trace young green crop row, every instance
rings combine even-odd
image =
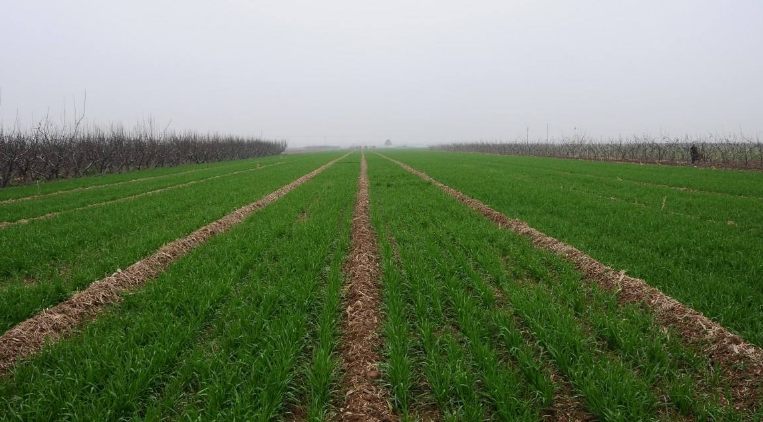
[[[234,176],[244,172],[255,171],[261,166],[269,165],[282,162],[294,157],[269,157],[255,162],[247,160],[243,162],[236,162],[225,165],[199,169],[189,172],[183,172],[179,174],[170,174],[160,178],[137,179],[130,183],[111,185],[105,185],[97,189],[82,190],[41,197],[23,201],[6,203],[0,203],[0,222],[10,222],[42,216],[47,214],[64,212],[117,200],[190,183],[197,183],[214,180],[218,178]]]
[[[299,156],[279,165],[217,179],[131,200],[59,215],[54,218],[13,226],[0,230],[0,248],[4,253],[0,255],[0,329],[4,331],[47,307],[54,305],[68,298],[74,290],[78,290],[149,255],[163,245],[215,220],[244,205],[250,203],[340,155],[331,153],[311,156]]]
[[[654,168],[670,182],[674,170],[677,179],[686,178],[686,171],[699,171],[694,187],[708,189],[708,170],[556,160],[543,159],[409,151],[391,153],[390,156],[416,168],[513,218],[518,218],[549,235],[574,246],[613,268],[626,269],[629,275],[643,279],[672,297],[712,318],[756,345],[763,345],[763,288],[759,281],[763,274],[763,214],[759,212],[763,200],[698,193],[656,186],[648,186],[616,181],[619,176],[648,179],[645,168]],[[718,178],[733,182],[736,173],[717,171]],[[740,178],[763,180],[763,174],[744,173]],[[604,179],[603,166],[609,166],[609,179]],[[558,168],[569,170],[569,174],[560,174]]]
[[[238,164],[245,163],[255,163],[263,158],[232,162],[223,162],[199,164],[190,164],[173,167],[157,168],[121,173],[113,173],[96,176],[92,176],[52,181],[32,185],[16,186],[0,189],[0,202],[44,195],[49,195],[92,188],[98,189],[113,184],[126,184],[154,178],[162,178],[210,169],[224,168],[234,163]]]
[[[491,222],[433,186],[376,154],[367,157],[372,222],[381,256],[383,375],[379,382],[390,390],[396,414],[403,420],[564,420],[593,418],[610,421],[657,420],[752,420],[762,417],[759,399],[752,408],[737,410],[727,384],[704,355],[683,344],[677,334],[660,326],[649,312],[635,305],[620,306],[615,295],[584,281],[572,265]],[[0,415],[7,420],[338,420],[342,401],[340,347],[345,272],[360,156],[356,152],[173,264],[165,273],[68,338],[50,346],[0,380]],[[323,155],[304,158],[302,174],[329,160]],[[271,168],[287,174],[295,162]],[[233,196],[234,184],[220,189]],[[216,191],[202,191],[205,199]]]

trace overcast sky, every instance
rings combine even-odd
[[[642,133],[678,135],[742,131],[763,136],[763,0],[518,1],[320,1],[2,0],[0,7],[0,116],[7,128],[19,116],[26,125],[49,111],[58,119],[65,103],[71,116],[73,95],[80,101],[87,90],[87,120],[103,124],[117,120],[129,125],[148,117],[177,130],[219,131],[286,139],[294,146],[328,144],[379,143],[389,138],[395,143],[419,144],[458,140],[513,140],[518,137],[545,138],[547,124],[552,137],[576,132],[596,136]]]

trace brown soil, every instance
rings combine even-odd
[[[568,380],[560,374],[553,365],[548,365],[551,371],[550,376],[556,388],[554,392],[553,400],[550,407],[543,412],[541,418],[543,421],[566,422],[584,422],[596,420],[596,417],[588,412],[585,408],[585,400],[580,396],[576,395],[574,389]]]
[[[0,222],[0,229],[15,225],[24,224],[34,221],[49,219],[61,214],[79,211],[90,208],[103,206],[115,203],[136,199],[145,196],[159,193],[180,188],[199,183],[246,172],[249,172],[284,163],[280,162],[271,165],[250,169],[237,171],[225,174],[196,180],[180,184],[154,190],[134,195],[103,202],[88,205],[64,211],[55,212],[36,217],[8,222]]]
[[[505,228],[530,239],[535,246],[548,250],[572,263],[589,280],[606,289],[616,291],[621,303],[641,303],[653,312],[660,323],[676,329],[685,341],[707,354],[712,363],[718,364],[730,386],[736,408],[758,407],[762,404],[758,393],[763,386],[763,350],[747,342],[697,311],[686,306],[649,285],[643,280],[627,276],[624,271],[617,271],[601,263],[579,250],[556,239],[546,235],[518,219],[510,219],[479,201],[469,197],[458,191],[441,183],[401,162],[382,156],[423,179],[430,182],[448,194],[482,214],[501,228]]]
[[[300,422],[307,421],[307,413],[304,407],[300,405],[301,406],[295,406],[283,416],[285,422]]]
[[[379,257],[376,236],[370,223],[369,185],[365,158],[362,154],[357,197],[353,215],[351,249],[345,268],[349,280],[345,288],[345,316],[342,339],[340,350],[344,375],[342,386],[344,400],[338,416],[340,421],[396,421],[397,417],[393,414],[388,391],[377,383],[381,376],[379,368],[380,357],[378,351],[381,347],[379,306],[381,299],[379,280]]]
[[[322,166],[252,203],[236,210],[218,220],[198,229],[189,235],[167,244],[153,254],[110,276],[93,283],[86,289],[74,295],[67,300],[20,323],[0,336],[0,373],[6,373],[17,361],[39,352],[46,342],[55,342],[72,329],[93,317],[108,305],[121,300],[121,293],[137,289],[163,272],[171,264],[214,236],[225,232],[241,222],[251,214],[275,201],[314,177],[348,155],[348,154]]]

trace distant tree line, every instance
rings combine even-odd
[[[47,121],[30,130],[5,130],[0,126],[0,187],[34,182],[40,180],[49,180],[128,171],[159,167],[168,167],[192,163],[204,163],[243,159],[281,154],[287,146],[286,141],[269,141],[251,137],[190,132],[177,133],[157,132],[151,123],[128,130],[115,125],[106,130],[97,127],[81,128],[78,121],[74,126],[55,126]]]
[[[578,138],[568,138],[547,142],[536,141],[494,142],[456,142],[433,146],[431,149],[444,151],[536,156],[583,159],[590,160],[678,164],[692,164],[692,149],[694,145],[699,154],[695,156],[695,165],[734,168],[763,169],[763,142],[758,138],[754,139],[738,135],[726,136],[709,135],[698,139],[683,139],[655,138],[648,136],[635,136],[627,139],[607,140],[591,140],[584,137]]]

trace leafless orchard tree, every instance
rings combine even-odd
[[[286,149],[286,141],[268,141],[257,138],[217,134],[201,134],[194,132],[172,133],[157,131],[152,122],[142,124],[131,130],[127,130],[119,125],[113,125],[105,130],[97,126],[83,127],[81,114],[71,125],[55,125],[47,117],[32,129],[22,131],[17,123],[10,131],[0,126],[0,187],[16,184],[23,184],[41,180],[50,180],[160,167],[168,167],[191,163],[203,163],[242,159],[279,154]]]
[[[692,164],[690,148],[695,145],[700,153],[700,159],[695,165],[730,168],[763,169],[763,143],[759,137],[749,137],[742,135],[723,136],[710,134],[704,137],[694,138],[658,138],[647,136],[635,136],[628,138],[592,140],[585,137],[567,138],[546,142],[537,141],[533,142],[522,141],[518,142],[457,142],[433,146],[432,149],[445,151],[500,154],[509,155],[524,155],[592,160],[676,164]]]

